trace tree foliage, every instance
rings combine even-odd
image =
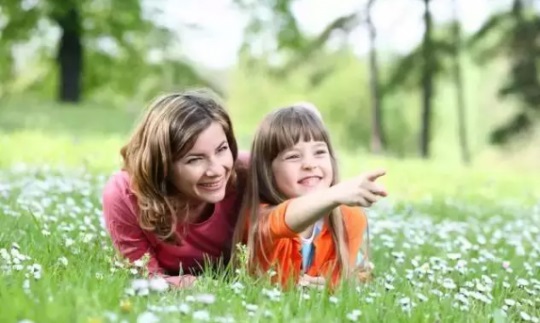
[[[506,143],[519,134],[528,132],[540,114],[540,81],[539,77],[540,67],[540,18],[530,1],[514,0],[512,6],[507,11],[498,13],[490,17],[482,27],[471,37],[469,44],[477,53],[477,58],[480,62],[502,57],[508,59],[510,66],[507,77],[499,90],[500,97],[517,99],[521,108],[516,114],[505,123],[496,128],[491,135],[491,141],[498,144]]]
[[[0,22],[0,51],[9,54],[13,45],[27,42],[40,33],[44,25],[51,25],[60,30],[61,34],[55,52],[51,53],[44,50],[49,44],[42,44],[41,50],[42,62],[48,62],[48,82],[52,78],[59,79],[60,70],[56,73],[53,63],[61,60],[63,33],[67,31],[78,31],[81,39],[82,53],[81,59],[82,63],[82,89],[87,96],[105,89],[129,95],[138,90],[139,84],[144,78],[173,72],[174,76],[167,78],[172,82],[181,82],[174,85],[208,84],[201,78],[193,67],[172,53],[171,45],[176,41],[173,31],[153,23],[153,16],[144,8],[141,0],[47,0],[37,1],[3,0],[0,9],[0,16],[5,22],[4,26]],[[2,55],[5,66],[2,79],[12,79],[13,59],[12,55]],[[149,61],[149,55],[156,52],[163,58],[158,62]],[[169,69],[163,69],[164,64]]]

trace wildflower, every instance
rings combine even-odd
[[[520,287],[524,287],[529,285],[529,282],[525,279],[519,278],[517,281],[517,285]]]
[[[429,299],[426,296],[420,293],[417,293],[416,295],[419,300],[423,302],[427,301]]]
[[[65,257],[60,257],[58,260],[58,262],[62,265],[67,267],[68,263],[68,259]]]
[[[195,296],[195,300],[200,303],[209,305],[214,303],[216,299],[216,298],[214,295],[210,294],[202,294]]]
[[[525,321],[529,321],[531,320],[531,316],[525,312],[521,311],[520,313],[520,317]]]
[[[271,290],[264,289],[262,290],[262,294],[266,296],[271,300],[273,301],[277,301],[279,300],[281,296],[281,292],[277,289],[275,288]]]
[[[148,283],[148,287],[152,290],[156,291],[157,292],[162,292],[166,291],[169,287],[167,281],[162,277],[157,276],[159,277],[154,277],[150,279]]]
[[[244,289],[244,285],[243,284],[239,282],[236,282],[231,285],[231,289],[237,294],[240,294],[243,289]]]
[[[204,310],[201,310],[193,312],[193,318],[194,320],[205,321],[209,321],[210,319],[210,315],[208,311]]]
[[[457,288],[457,286],[452,279],[448,278],[445,278],[443,281],[443,287],[447,289],[453,289]]]
[[[157,323],[160,321],[158,315],[157,317],[154,313],[150,312],[147,311],[140,314],[139,315],[137,318],[137,323]]]
[[[505,299],[504,301],[507,306],[514,306],[516,303],[516,301],[512,299]]]
[[[144,279],[134,279],[131,284],[131,288],[135,290],[135,291],[149,288],[149,284],[148,280]]]
[[[126,299],[127,300],[122,300],[120,303],[120,307],[121,311],[127,313],[131,311],[133,307],[131,302],[130,301]]]
[[[351,321],[356,322],[361,315],[361,311],[357,309],[354,310],[346,315],[347,319]]]

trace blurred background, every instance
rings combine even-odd
[[[311,101],[319,107],[342,157],[346,176],[376,164],[394,168],[401,173],[398,182],[405,186],[431,176],[434,187],[453,177],[486,175],[484,183],[488,187],[493,179],[522,177],[521,188],[531,190],[537,178],[540,159],[540,2],[528,0],[115,0],[2,0],[0,7],[0,168],[23,164],[81,166],[102,171],[112,171],[120,165],[119,150],[150,99],[161,93],[199,86],[211,87],[223,97],[232,115],[240,146],[248,150],[253,132],[262,116],[271,109],[298,101]]]

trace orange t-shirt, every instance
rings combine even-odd
[[[286,201],[270,209],[265,227],[258,228],[265,233],[267,238],[263,245],[265,258],[261,250],[257,250],[258,267],[265,271],[272,269],[278,274],[272,279],[286,286],[291,280],[296,284],[302,271],[301,239],[298,233],[291,230],[285,222],[285,214],[290,201]],[[321,231],[313,240],[315,251],[311,265],[305,273],[311,276],[320,276],[327,277],[331,275],[331,283],[336,284],[340,277],[340,270],[335,265],[337,260],[336,251],[330,230],[325,220]],[[355,266],[357,256],[362,246],[363,236],[367,226],[367,217],[361,208],[357,207],[340,206],[347,235],[347,240],[350,265]]]

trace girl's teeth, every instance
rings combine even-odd
[[[319,180],[318,178],[314,177],[309,177],[311,178],[307,178],[299,182],[302,184],[305,185],[312,185],[318,182]]]

